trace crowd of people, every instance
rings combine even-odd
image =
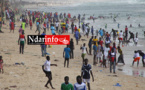
[[[76,79],[77,83],[73,85],[69,82],[69,78],[67,75],[64,79],[65,81],[61,86],[61,90],[86,90],[86,87],[87,88],[85,83],[87,83],[88,89],[88,90],[92,90],[90,88],[90,77],[91,75],[94,82],[94,78],[91,64],[88,64],[88,60],[86,56],[86,54],[90,55],[94,55],[92,57],[93,61],[93,65],[98,65],[101,67],[105,68],[109,67],[110,69],[110,73],[112,73],[112,68],[115,75],[116,71],[116,65],[119,63],[123,63],[124,66],[125,64],[124,55],[122,49],[126,44],[127,46],[129,42],[133,41],[135,46],[137,46],[138,40],[138,33],[134,34],[133,32],[129,31],[127,26],[125,26],[124,30],[118,30],[112,29],[110,33],[104,29],[100,28],[100,29],[95,31],[94,27],[89,25],[89,23],[85,23],[85,15],[82,16],[79,14],[77,19],[75,15],[73,18],[72,18],[70,13],[66,14],[67,13],[60,13],[59,16],[57,12],[53,13],[52,12],[46,13],[47,12],[32,11],[26,10],[22,12],[22,14],[18,20],[18,22],[22,22],[19,30],[19,34],[18,43],[20,46],[20,51],[19,49],[20,54],[24,54],[24,47],[26,42],[25,35],[25,29],[29,27],[30,27],[30,30],[34,30],[36,34],[38,31],[38,35],[45,35],[48,33],[47,31],[51,30],[51,35],[61,35],[65,33],[66,34],[74,34],[74,36],[75,37],[70,39],[70,45],[67,45],[64,49],[63,53],[64,61],[64,66],[65,68],[67,62],[67,68],[69,68],[69,59],[74,59],[74,51],[75,47],[79,47],[79,42],[83,36],[89,38],[91,35],[91,37],[88,42],[88,44],[84,43],[80,46],[80,50],[82,50],[82,52],[79,57],[82,57],[82,71],[81,75],[77,76]],[[50,67],[51,66],[57,66],[57,64],[51,64],[50,61],[50,56],[47,56],[47,45],[43,44],[39,46],[41,46],[42,57],[46,56],[46,60],[42,68],[48,79],[47,83],[45,85],[48,89],[48,84],[50,84],[51,88],[54,89],[53,85],[52,84],[52,73]],[[133,66],[135,61],[136,63],[137,61],[137,67],[139,64],[140,56],[142,56],[142,62],[144,67],[145,67],[145,63],[144,58],[145,60],[145,55],[142,50],[138,50],[134,51],[135,55],[133,57],[134,59],[132,65]],[[13,11],[11,11],[10,13],[9,11],[10,18],[9,22],[10,32],[10,34],[12,30],[14,34],[15,28],[15,21],[16,23],[15,17],[16,17]],[[2,71],[3,73],[3,64],[2,55],[0,58],[0,72]],[[32,29],[36,24],[36,30]],[[117,52],[120,54],[117,60]],[[74,43],[74,38],[75,38],[76,42],[76,46]],[[116,45],[117,41],[117,39],[119,43],[120,44]],[[107,24],[106,23],[105,28],[107,28]],[[118,24],[118,29],[120,26],[120,24]],[[74,23],[78,23],[78,25],[76,24]],[[94,17],[93,20],[95,20]],[[129,36],[130,33],[130,38]]]

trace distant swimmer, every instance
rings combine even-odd
[[[130,15],[127,19],[129,20],[130,19]]]
[[[117,19],[113,18],[114,22],[116,22],[116,20]]]
[[[120,24],[118,22],[118,28],[120,28]]]
[[[139,25],[138,23],[138,27],[141,27],[140,23]]]
[[[144,38],[145,36],[145,30],[144,32]]]
[[[130,27],[132,27],[132,24],[130,24]]]

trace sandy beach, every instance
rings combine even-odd
[[[18,42],[19,32],[18,34],[19,27],[21,23],[20,22],[16,22],[17,27],[15,28],[15,32],[13,33],[8,33],[10,32],[8,24],[8,20],[5,25],[3,25],[2,29],[4,33],[0,33],[0,53],[3,57],[4,63],[4,74],[0,74],[0,90],[49,90],[44,87],[44,86],[47,80],[42,70],[42,66],[44,63],[46,59],[45,57],[41,57],[41,50],[40,45],[29,45],[25,44],[24,55],[20,54],[19,53],[19,46],[17,40]],[[91,64],[93,64],[93,57],[90,55],[85,56],[89,59],[89,63],[93,66],[92,67],[92,69],[94,76],[95,80],[93,83],[91,78],[91,90],[145,90],[145,77],[133,76],[126,75],[122,72],[117,70],[119,68],[128,69],[124,67],[128,67],[132,68],[130,70],[136,69],[139,70],[145,70],[142,66],[141,60],[140,59],[140,64],[138,68],[136,66],[136,62],[133,68],[131,66],[133,54],[133,50],[140,49],[144,51],[145,47],[145,45],[144,47],[145,42],[140,40],[138,44],[142,46],[131,46],[124,47],[122,48],[124,53],[125,57],[126,66],[117,67],[116,72],[118,74],[110,74],[109,69],[110,68],[104,69],[102,67],[94,66]],[[79,45],[76,45],[75,39],[72,34],[70,34],[71,38],[73,38],[75,43],[75,47],[74,54],[75,58],[70,60],[70,64],[69,68],[64,68],[63,63],[64,63],[63,52],[65,45],[52,45],[52,48],[47,48],[47,52],[50,53],[51,63],[59,65],[56,67],[51,67],[53,78],[52,82],[54,87],[57,88],[54,90],[60,90],[61,83],[65,82],[64,81],[64,77],[68,75],[70,79],[69,82],[73,84],[76,83],[76,76],[81,74],[81,67],[82,63],[80,45],[84,43],[88,44],[88,42],[89,38],[83,37],[82,38],[82,39],[86,39],[88,41],[79,41]],[[32,31],[28,26],[25,31],[25,36],[30,35],[36,35],[37,33],[33,32],[36,30],[36,26],[34,24]],[[117,83],[118,83],[123,86],[120,87],[115,86],[113,86]],[[52,33],[49,31],[47,31],[47,35],[49,35]],[[22,63],[21,65],[17,65],[14,63]],[[56,58],[59,61],[55,61]],[[51,90],[53,89],[48,89]]]

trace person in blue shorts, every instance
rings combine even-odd
[[[65,46],[63,53],[63,57],[65,57],[64,65],[64,68],[67,60],[67,69],[69,66],[69,62],[70,54],[71,48],[70,50],[69,46],[68,44],[66,48]],[[65,53],[65,56],[64,55]]]

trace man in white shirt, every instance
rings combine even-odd
[[[83,61],[82,65],[84,63],[84,59],[86,54],[86,51],[88,55],[88,51],[86,45],[85,47],[85,43],[84,42],[83,46],[80,47],[80,48],[82,51],[82,55],[81,56]]]
[[[111,42],[108,37],[107,39],[106,37],[105,44],[105,45],[109,45]]]
[[[103,63],[102,63],[104,68],[104,65],[106,69],[107,68],[106,65],[106,60],[108,60],[108,54],[110,50],[109,46],[107,45],[109,44],[107,44],[103,51]]]
[[[134,58],[132,65],[133,66],[134,66],[134,62],[137,62],[137,66],[138,68],[140,58],[139,53],[138,51],[134,51],[134,53],[135,53],[133,58]]]
[[[123,40],[123,34],[122,29],[119,34],[119,46],[120,44]]]
[[[136,36],[134,39],[134,43],[136,47],[138,42],[138,37]]]
[[[57,66],[57,64],[51,64],[50,59],[50,57],[48,56],[45,58],[47,59],[42,67],[42,69],[46,75],[47,78],[48,76],[48,80],[46,84],[45,83],[45,87],[50,88],[46,85],[48,85],[49,82],[51,87],[53,89],[55,89],[52,85],[51,81],[52,79],[52,75],[51,71],[50,66]]]
[[[85,35],[88,36],[88,25],[86,23],[85,28]]]
[[[58,32],[59,24],[58,20],[55,24],[56,28],[57,33]]]
[[[98,45],[97,50],[98,48],[97,57],[97,65],[98,63],[98,59],[100,64],[101,61],[102,53],[102,45],[101,47],[100,42],[98,42]]]

